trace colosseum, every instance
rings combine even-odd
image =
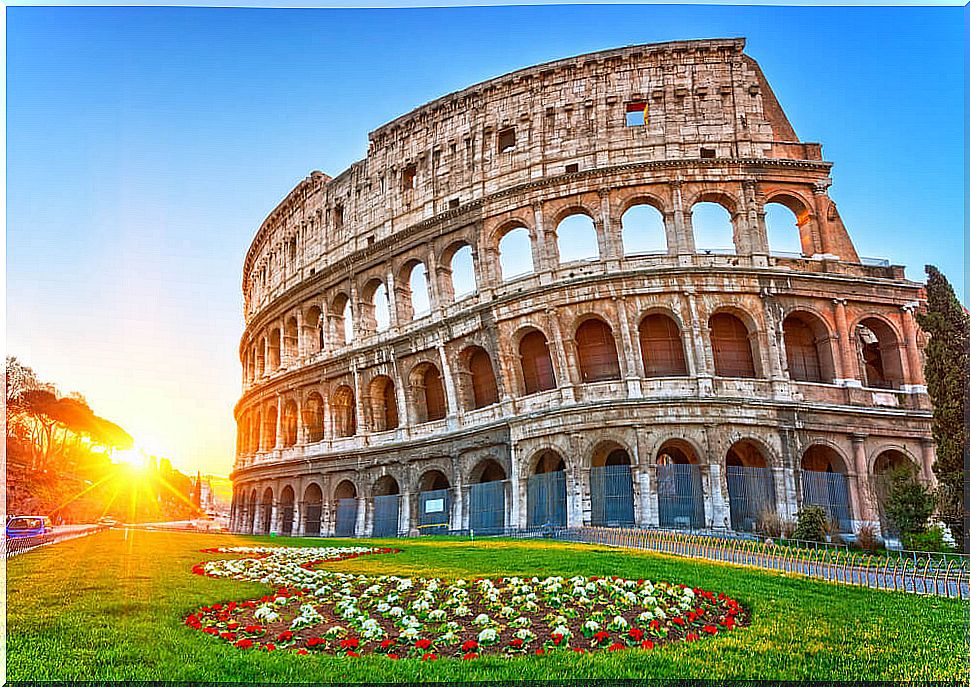
[[[886,471],[908,465],[926,484],[934,483],[931,408],[922,376],[923,337],[914,320],[924,292],[898,265],[859,257],[829,193],[831,164],[823,159],[820,144],[800,142],[758,64],[744,52],[743,38],[642,45],[602,51],[522,69],[432,101],[370,132],[367,156],[334,178],[316,171],[297,185],[260,226],[244,261],[245,331],[240,344],[244,391],[234,410],[238,428],[232,531],[303,536],[397,536],[446,531],[497,533],[532,527],[620,526],[737,532],[754,531],[768,519],[790,520],[804,504],[821,505],[836,528],[849,538],[863,526],[888,533],[882,506]],[[790,219],[777,230],[765,218],[780,211]]]

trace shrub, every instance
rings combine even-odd
[[[888,518],[902,537],[909,535],[922,533],[926,531],[927,522],[935,507],[935,497],[926,486],[917,481],[915,474],[908,468],[899,468],[888,474],[888,488],[886,496],[885,511]]]
[[[795,523],[779,516],[777,512],[765,509],[759,513],[757,524],[757,529],[758,533],[764,536],[774,538],[791,538],[795,529]]]
[[[937,527],[930,527],[925,532],[906,535],[903,538],[903,544],[906,549],[914,551],[936,552],[947,553],[952,552],[956,549],[946,542],[942,531]]]
[[[793,534],[794,538],[800,540],[822,542],[826,541],[826,535],[828,528],[827,515],[825,509],[819,506],[806,506],[796,514],[797,520],[797,525]]]
[[[873,527],[868,525],[864,525],[860,527],[856,536],[856,545],[865,551],[872,552],[876,551],[879,543]]]

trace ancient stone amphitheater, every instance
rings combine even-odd
[[[642,45],[593,53],[523,69],[432,101],[371,132],[367,157],[334,178],[315,171],[288,194],[257,230],[243,268],[246,329],[240,345],[244,391],[235,409],[238,430],[232,526],[238,532],[352,536],[585,525],[751,530],[792,518],[801,505],[820,504],[843,534],[885,524],[882,507],[886,471],[904,465],[932,484],[931,414],[921,372],[922,335],[913,318],[923,293],[898,265],[859,257],[829,195],[831,163],[823,160],[820,144],[800,142],[757,63],[743,52],[742,38]],[[765,222],[775,207],[788,214],[787,234]]]

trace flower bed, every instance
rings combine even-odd
[[[603,650],[653,649],[671,642],[696,640],[734,629],[747,621],[746,611],[725,595],[664,582],[576,576],[458,580],[341,573],[314,568],[318,564],[373,554],[396,553],[396,549],[356,547],[326,548],[237,547],[205,550],[220,553],[250,554],[250,558],[211,561],[195,566],[194,573],[269,584],[277,591],[257,600],[203,606],[185,620],[186,625],[248,650],[289,650],[300,654],[323,653],[352,657],[375,652],[393,659],[413,658],[429,661],[445,657],[473,659],[483,654],[538,655],[553,651],[585,652]]]

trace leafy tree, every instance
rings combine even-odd
[[[925,350],[925,375],[928,393],[934,405],[933,435],[936,445],[936,459],[933,469],[940,483],[940,517],[951,530],[956,541],[968,551],[964,519],[965,507],[964,462],[967,449],[968,394],[970,389],[970,316],[958,301],[950,283],[936,267],[928,264],[925,269],[928,276],[926,288],[927,305],[925,311],[917,315],[917,322],[930,337]]]
[[[793,534],[793,538],[798,540],[822,542],[826,541],[826,535],[828,528],[827,515],[825,509],[820,506],[806,506],[796,513],[797,525]]]
[[[925,532],[928,520],[936,506],[935,498],[930,489],[920,482],[913,471],[906,467],[900,467],[889,473],[885,507],[886,515],[904,539],[908,536]]]

